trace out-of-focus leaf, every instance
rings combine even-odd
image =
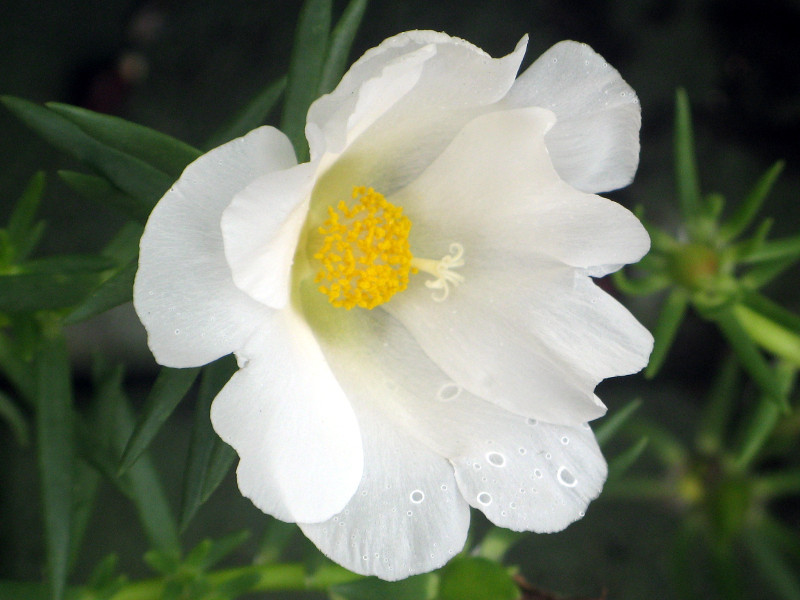
[[[138,257],[139,247],[139,241],[143,232],[143,228],[140,224],[129,222],[124,225],[103,249],[101,254],[115,260],[118,264],[123,265],[132,259]]]
[[[180,556],[180,545],[177,526],[155,469],[146,452],[123,475],[118,475],[116,468],[120,454],[133,429],[133,418],[129,403],[122,389],[123,370],[119,367],[101,377],[98,384],[94,406],[96,416],[94,427],[84,433],[82,437],[89,442],[89,447],[85,449],[88,459],[134,503],[145,534],[152,547],[175,557]]]
[[[54,310],[75,305],[83,301],[99,282],[101,277],[100,273],[93,271],[67,273],[49,272],[0,275],[0,311],[13,313],[20,312],[32,312],[40,310]]]
[[[64,318],[64,324],[71,324],[79,322],[116,307],[127,302],[132,299],[132,289],[138,265],[138,259],[134,258],[98,286]]]
[[[331,17],[331,0],[306,0],[299,16],[289,68],[285,102],[281,123],[281,130],[292,140],[299,163],[308,160],[308,148],[304,133],[306,116],[310,106],[317,96],[328,46]]]
[[[654,329],[654,346],[645,375],[646,379],[655,377],[663,364],[683,319],[688,305],[688,295],[684,290],[676,288],[668,296],[662,308]]]
[[[457,557],[445,566],[440,572],[440,582],[437,600],[515,600],[520,596],[520,591],[507,570],[501,565],[483,558],[473,557]]]
[[[765,172],[742,202],[728,221],[720,227],[719,235],[721,240],[726,241],[733,240],[749,226],[758,213],[785,165],[784,161],[778,161],[769,169]]]
[[[187,461],[187,466],[184,472],[180,525],[182,530],[186,527],[198,509],[210,494],[206,495],[212,456],[217,445],[222,443],[210,424],[210,409],[213,399],[236,370],[236,363],[231,355],[218,360],[204,368],[195,409],[194,422]]]
[[[363,18],[369,0],[351,0],[331,33],[328,54],[323,67],[319,90],[319,95],[327,94],[335,88],[347,68],[347,61],[353,41]]]
[[[70,154],[99,172],[121,190],[142,202],[144,210],[149,211],[174,182],[174,177],[136,157],[120,151],[93,138],[72,121],[45,107],[19,98],[3,96],[0,100],[14,114],[51,144],[63,151]]]
[[[22,446],[27,446],[30,442],[30,436],[29,427],[26,418],[10,397],[0,390],[0,421],[4,421],[9,427],[14,435],[18,444]]]
[[[498,563],[502,562],[504,557],[511,547],[521,539],[527,532],[514,531],[501,527],[493,527],[487,533],[481,541],[477,549],[478,555],[484,558]]]
[[[18,349],[16,344],[12,343],[10,338],[0,330],[0,369],[2,372],[21,394],[23,399],[35,405],[36,393],[36,379],[30,364],[21,354]]]
[[[699,217],[702,213],[702,198],[697,171],[694,146],[694,139],[689,100],[684,89],[679,88],[676,93],[675,126],[674,141],[675,169],[678,197],[684,221],[691,232],[696,229]]]
[[[746,333],[759,345],[770,352],[800,367],[800,328],[788,328],[776,321],[742,304],[738,304],[733,309],[735,317]]]
[[[771,282],[796,264],[800,256],[800,252],[795,256],[790,256],[786,258],[780,258],[760,263],[749,270],[740,279],[743,287],[751,289],[759,289]]]
[[[608,472],[608,479],[620,479],[624,474],[639,458],[649,443],[649,438],[643,437],[636,442],[624,451],[609,461]]]
[[[756,531],[748,536],[746,547],[747,547],[759,572],[772,587],[777,597],[787,600],[800,600],[800,578],[798,578],[797,571],[773,546],[767,539]]]
[[[661,273],[654,273],[642,278],[632,279],[628,277],[624,270],[621,269],[612,274],[613,283],[624,293],[631,295],[649,295],[655,293],[664,289],[670,285],[671,281],[667,276]]]
[[[595,430],[595,436],[599,445],[603,447],[610,441],[631,417],[641,405],[641,400],[634,399],[618,410],[616,410],[609,416],[605,417]]]
[[[697,436],[697,446],[709,454],[714,454],[721,448],[732,415],[734,411],[735,399],[740,391],[740,371],[738,362],[734,354],[729,352],[723,360],[723,363],[715,377],[706,402],[704,406],[702,416],[699,420]]]
[[[98,113],[76,106],[52,102],[48,102],[46,107],[71,121],[93,138],[106,145],[143,161],[177,179],[188,164],[200,156],[201,152],[187,144],[168,135],[114,116]]]
[[[99,477],[97,471],[81,460],[76,460],[73,487],[72,521],[70,557],[70,567],[73,568],[78,557],[94,505],[98,489]]]
[[[237,456],[234,450],[218,437],[214,442],[209,464],[200,502],[204,503],[219,486],[231,468]]]
[[[332,586],[329,590],[330,597],[334,600],[371,600],[382,598],[397,600],[424,600],[433,598],[436,589],[434,576],[426,574],[410,577],[401,581],[389,582],[373,577],[369,577],[355,581]]]
[[[201,571],[204,571],[218,563],[249,539],[250,535],[250,531],[244,530],[245,531],[236,532],[216,540],[207,539],[196,546],[189,554],[183,563]]]
[[[106,179],[102,177],[66,170],[62,170],[58,172],[61,179],[71,188],[85,198],[101,206],[115,210],[144,225],[149,217],[151,206],[143,203],[139,200],[119,190]]]
[[[273,110],[286,88],[287,78],[284,76],[266,86],[260,93],[238,112],[230,122],[226,124],[208,140],[204,146],[209,149],[216,147],[241,136],[258,127],[264,123],[269,113]]]
[[[142,413],[120,459],[119,472],[123,473],[132,466],[147,448],[164,423],[187,393],[200,372],[200,368],[176,369],[163,367],[147,399]]]
[[[102,272],[116,267],[116,261],[102,255],[62,255],[28,261],[18,267],[19,273],[38,274],[62,274]]]
[[[259,546],[259,549],[253,560],[254,564],[269,564],[277,562],[282,556],[283,551],[298,531],[296,524],[292,523],[288,523],[272,518],[267,525]]]
[[[35,218],[45,187],[45,172],[39,171],[31,179],[17,202],[8,222],[6,232],[13,254],[12,258],[16,261],[24,260],[37,244],[43,230],[43,224],[35,224]]]
[[[69,560],[73,487],[74,451],[72,398],[72,389],[68,355],[63,339],[59,337],[47,337],[36,358],[36,374],[37,392],[36,415],[38,457],[42,494],[47,554],[47,576],[53,600],[61,600],[64,595]]]

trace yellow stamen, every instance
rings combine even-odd
[[[412,256],[408,240],[412,222],[402,214],[402,207],[395,206],[372,188],[354,187],[352,195],[354,202],[350,206],[344,201],[328,208],[328,218],[318,230],[324,241],[314,256],[324,267],[316,275],[315,282],[321,284],[318,289],[327,296],[334,306],[350,309],[356,306],[371,309],[386,302],[395,294],[407,288],[410,274],[422,271],[435,276],[436,280],[426,282],[426,286],[439,292],[433,295],[433,300],[442,301],[449,295],[449,284],[458,285],[464,277],[450,270],[463,265],[463,248],[458,244],[450,244],[451,255],[437,261]]]

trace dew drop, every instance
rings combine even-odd
[[[441,486],[441,490],[443,491],[447,491],[448,488],[447,485],[443,484]]]
[[[512,509],[516,509],[517,507],[516,503],[515,502],[511,502],[509,506]]]
[[[362,560],[366,561],[368,560],[368,556],[367,555],[363,555],[362,558]]]
[[[152,290],[151,289],[148,293],[149,296],[153,296],[154,295],[154,291]]]
[[[569,470],[565,466],[560,466],[557,472],[557,478],[559,483],[567,487],[575,487],[577,484],[577,480]]]
[[[507,512],[505,511],[501,511],[501,516],[505,517],[507,514]]]
[[[481,465],[478,463],[474,463],[473,466],[475,470],[479,470],[481,469]]]
[[[540,479],[543,475],[541,470],[539,469],[535,469],[533,473],[535,477]]]
[[[477,495],[477,501],[481,504],[485,506],[487,506],[492,503],[492,499],[491,495],[485,492],[482,492]]]
[[[411,502],[418,504],[424,500],[425,496],[422,491],[417,489],[411,492],[410,497]]]
[[[528,418],[527,417],[526,422],[529,426],[534,426],[538,425],[538,420],[533,418]]]
[[[565,445],[569,444],[569,439],[567,436],[563,436],[560,441],[561,441],[562,444]]]
[[[525,455],[527,451],[524,447],[520,447],[518,450],[520,455]]]
[[[545,458],[548,460],[550,460],[552,457],[551,453],[547,452],[545,455]]]
[[[367,490],[364,490],[361,492],[361,496],[364,497],[368,495],[368,494]]]
[[[180,329],[175,329],[174,332],[175,335],[179,335],[180,333]]]
[[[493,466],[497,467],[501,467],[505,466],[506,461],[504,455],[498,452],[489,452],[486,456],[486,460]]]
[[[449,382],[440,387],[438,391],[436,396],[438,400],[444,402],[448,402],[454,400],[460,396],[462,388],[453,382]]]
[[[581,518],[585,516],[585,512],[580,510],[578,514],[580,518],[581,516]]]
[[[411,517],[413,513],[411,510],[408,510],[406,514],[407,514],[408,517]]]

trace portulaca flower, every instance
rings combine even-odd
[[[432,32],[408,32],[389,39],[357,61],[335,90],[312,104],[306,125],[311,161],[298,165],[289,140],[273,127],[263,127],[207,153],[190,165],[153,211],[143,237],[133,300],[159,364],[191,368],[235,352],[240,368],[215,399],[211,416],[215,430],[239,453],[238,482],[242,493],[264,512],[298,525],[325,554],[353,571],[393,580],[438,567],[463,548],[472,505],[501,527],[542,532],[558,531],[580,517],[605,482],[606,465],[587,422],[606,412],[593,390],[603,378],[636,372],[645,365],[652,346],[651,334],[591,280],[641,258],[650,242],[638,219],[620,205],[592,194],[628,185],[638,164],[640,111],[635,94],[612,67],[585,45],[567,41],[556,45],[515,80],[527,40],[505,58],[493,59],[465,41]]]

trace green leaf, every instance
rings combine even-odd
[[[331,0],[306,0],[299,17],[289,69],[285,103],[281,123],[281,130],[292,140],[299,163],[308,160],[308,148],[304,132],[306,116],[311,103],[317,98],[323,66],[327,52],[331,18]]]
[[[601,423],[595,430],[595,436],[599,445],[602,447],[609,443],[623,426],[631,417],[641,405],[641,400],[634,399],[620,409],[613,412],[613,414],[603,419]]]
[[[146,224],[150,211],[150,206],[121,191],[106,179],[102,177],[66,170],[57,171],[61,179],[71,188],[85,198],[101,206],[115,210],[142,224]]]
[[[0,389],[0,419],[6,422],[20,446],[27,446],[30,442],[30,436],[29,427],[26,419],[22,412],[16,405],[12,399]]]
[[[73,568],[80,554],[81,548],[98,491],[99,473],[83,460],[77,460],[75,464],[75,471],[73,485],[72,523],[71,530],[70,567]]]
[[[22,397],[23,400],[27,400],[30,404],[35,404],[36,398],[36,379],[30,364],[24,355],[18,348],[18,344],[12,343],[11,338],[6,335],[0,329],[0,368],[5,376],[14,386]]]
[[[8,241],[13,251],[13,259],[17,261],[24,260],[29,253],[33,250],[39,239],[43,230],[43,224],[36,225],[34,221],[45,187],[45,175],[43,171],[38,171],[30,180],[26,188],[17,202],[8,222],[6,230],[8,237]]]
[[[608,472],[608,480],[619,480],[624,474],[639,458],[649,443],[649,437],[642,437],[636,442],[624,451],[609,461]]]
[[[775,373],[770,367],[758,349],[755,343],[741,325],[732,310],[725,310],[719,312],[715,317],[715,321],[736,354],[740,362],[759,388],[774,402],[782,408],[786,408],[786,399],[784,391],[776,380]]]
[[[798,255],[762,263],[750,269],[740,280],[743,288],[759,289],[771,282],[782,274],[787,270],[795,265],[800,256],[800,252]]]
[[[327,94],[335,88],[347,68],[347,61],[355,36],[362,21],[369,0],[351,0],[331,33],[327,58],[323,66],[318,95]]]
[[[740,371],[738,361],[733,353],[727,352],[722,364],[714,378],[710,392],[703,408],[702,417],[699,421],[697,436],[697,446],[703,451],[710,455],[715,454],[722,448],[728,426],[735,407],[735,400],[741,390]]]
[[[649,364],[645,372],[645,377],[649,379],[655,377],[663,364],[685,315],[688,304],[688,294],[680,288],[675,288],[668,296],[660,313],[654,329],[654,345]]]
[[[210,409],[212,401],[236,370],[236,363],[231,355],[218,360],[204,368],[194,414],[194,422],[187,460],[187,466],[184,472],[181,506],[180,527],[184,529],[211,493],[206,494],[212,460],[217,445],[221,443],[210,422]]]
[[[132,300],[132,289],[138,265],[138,258],[134,258],[115,272],[98,286],[65,317],[64,324],[72,324],[82,321]]]
[[[781,261],[787,259],[792,259],[797,260],[800,256],[800,235],[778,240],[765,241],[754,250],[742,258],[742,262],[749,263],[759,263],[777,261]]]
[[[56,273],[49,272],[0,275],[0,311],[12,313],[32,312],[42,310],[55,310],[76,305],[84,300],[101,279],[100,272],[90,272]]]
[[[736,319],[750,338],[763,348],[781,358],[790,362],[800,368],[800,328],[789,328],[773,319],[742,304],[738,304],[733,309]]]
[[[507,570],[501,565],[483,558],[471,557],[457,557],[445,566],[440,572],[441,578],[437,600],[516,600],[520,595],[520,591]]]
[[[286,88],[287,78],[284,76],[266,86],[262,91],[236,114],[230,122],[226,124],[217,132],[209,138],[203,147],[211,149],[237,138],[262,125],[283,94]]]
[[[413,576],[400,581],[389,582],[373,577],[369,577],[355,581],[331,586],[329,590],[330,597],[334,600],[373,600],[385,598],[395,600],[424,600],[433,598],[435,582],[431,574]]]
[[[527,532],[518,531],[514,531],[501,527],[492,527],[482,539],[477,549],[478,555],[484,558],[498,563],[502,562],[504,557],[511,547],[527,534]]]
[[[177,525],[170,509],[157,473],[148,455],[144,453],[124,474],[118,475],[116,469],[118,458],[124,445],[130,438],[133,427],[133,417],[129,402],[122,389],[123,372],[120,366],[100,379],[95,396],[94,408],[96,414],[93,426],[84,430],[82,438],[89,444],[84,450],[92,463],[133,502],[146,536],[152,547],[175,557],[180,555]]]
[[[800,600],[800,580],[797,575],[797,571],[773,546],[767,538],[756,531],[748,535],[746,545],[759,572],[772,587],[777,597],[787,600]]]
[[[202,492],[201,500],[204,504],[221,483],[231,468],[237,456],[234,450],[219,438],[216,438],[212,451],[206,478]]]
[[[694,146],[694,139],[689,100],[685,90],[679,87],[676,94],[674,153],[677,189],[681,212],[690,232],[696,233],[698,221],[702,213],[702,198],[697,170]]]
[[[141,125],[113,116],[99,113],[75,106],[53,102],[48,102],[46,107],[73,122],[91,137],[105,145],[137,158],[177,179],[188,164],[200,156],[201,152],[187,144],[170,136]]]
[[[200,372],[199,368],[178,369],[163,367],[145,403],[143,411],[127,444],[120,460],[119,473],[123,473],[132,466],[147,448],[164,423],[187,393]]]
[[[754,187],[745,198],[728,221],[720,228],[719,235],[722,241],[729,242],[746,230],[758,213],[785,165],[784,161],[778,161],[758,180]]]
[[[281,558],[283,551],[292,539],[298,530],[297,526],[293,523],[288,523],[272,518],[268,523],[259,546],[259,550],[253,560],[253,564],[271,564],[276,562]]]
[[[651,273],[644,277],[633,279],[629,278],[624,270],[620,269],[612,274],[612,279],[615,285],[624,293],[630,295],[649,295],[655,293],[664,289],[671,284],[671,280],[663,273]]]
[[[245,530],[230,534],[220,539],[214,540],[207,539],[196,546],[189,554],[184,562],[186,565],[201,571],[204,571],[214,566],[238,548],[250,538],[250,531]]]
[[[47,108],[25,100],[4,95],[0,99],[11,112],[55,147],[75,157],[103,175],[119,189],[140,201],[145,209],[149,211],[174,182],[174,177],[134,156],[124,153],[93,138],[70,120]]]
[[[63,598],[69,561],[71,515],[73,491],[74,448],[71,374],[66,346],[62,337],[45,338],[44,344],[36,358],[37,407],[36,414],[38,457],[44,515],[47,555],[47,576],[52,596],[56,600]]]

